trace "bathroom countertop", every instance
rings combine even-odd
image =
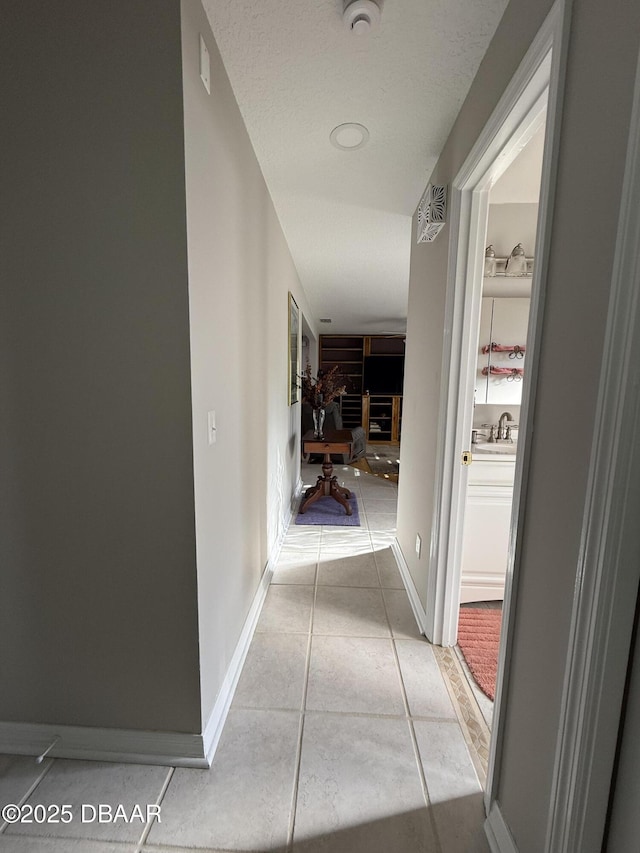
[[[515,462],[517,447],[515,443],[511,445],[482,443],[482,444],[471,445],[470,449],[475,459],[485,461],[494,461]]]

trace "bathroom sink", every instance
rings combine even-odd
[[[472,453],[480,454],[515,455],[517,450],[517,443],[496,443],[480,442],[471,446]]]

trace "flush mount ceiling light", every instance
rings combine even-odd
[[[354,0],[354,2],[347,2],[344,9],[343,16],[343,20],[346,27],[349,31],[358,36],[368,35],[379,26],[381,14],[380,7],[372,0]]]
[[[364,126],[357,123],[344,123],[334,128],[330,135],[330,142],[337,148],[343,150],[354,150],[363,147],[369,139],[369,130]]]

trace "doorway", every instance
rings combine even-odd
[[[514,489],[515,466],[520,428],[523,380],[527,367],[527,340],[546,122],[546,115],[535,134],[490,189],[476,360],[474,396],[472,404],[471,465],[468,472],[464,520],[462,529],[460,611],[456,652],[470,690],[486,726],[491,730],[496,682],[496,674]]]
[[[451,187],[451,242],[445,325],[450,331],[443,354],[443,397],[441,401],[437,473],[438,489],[433,526],[437,532],[430,565],[431,587],[428,598],[427,633],[434,643],[445,646],[456,645],[461,591],[461,565],[468,472],[463,453],[470,449],[473,420],[473,398],[475,386],[490,190],[536,134],[545,126],[544,152],[527,339],[527,369],[524,375],[510,525],[500,652],[486,791],[487,812],[498,780],[494,776],[502,740],[500,701],[505,688],[509,653],[509,628],[515,616],[511,604],[517,578],[516,547],[519,524],[525,510],[521,498],[526,480],[529,440],[527,427],[534,404],[548,242],[551,229],[552,200],[560,106],[559,102],[564,4],[557,1]]]

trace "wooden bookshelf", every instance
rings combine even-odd
[[[347,378],[347,393],[340,398],[341,411],[344,429],[364,426],[368,441],[375,443],[399,443],[401,428],[402,395],[367,395],[363,386],[364,359],[368,356],[403,356],[405,351],[404,335],[320,335],[320,369],[327,371],[336,365]]]
[[[402,395],[363,395],[363,424],[368,442],[375,444],[399,444],[401,433],[401,423]]]
[[[364,356],[364,337],[360,335],[320,335],[320,369],[327,371],[336,365],[347,378],[347,393],[340,398],[340,405],[343,424],[344,429],[350,429],[362,425],[362,387]]]

